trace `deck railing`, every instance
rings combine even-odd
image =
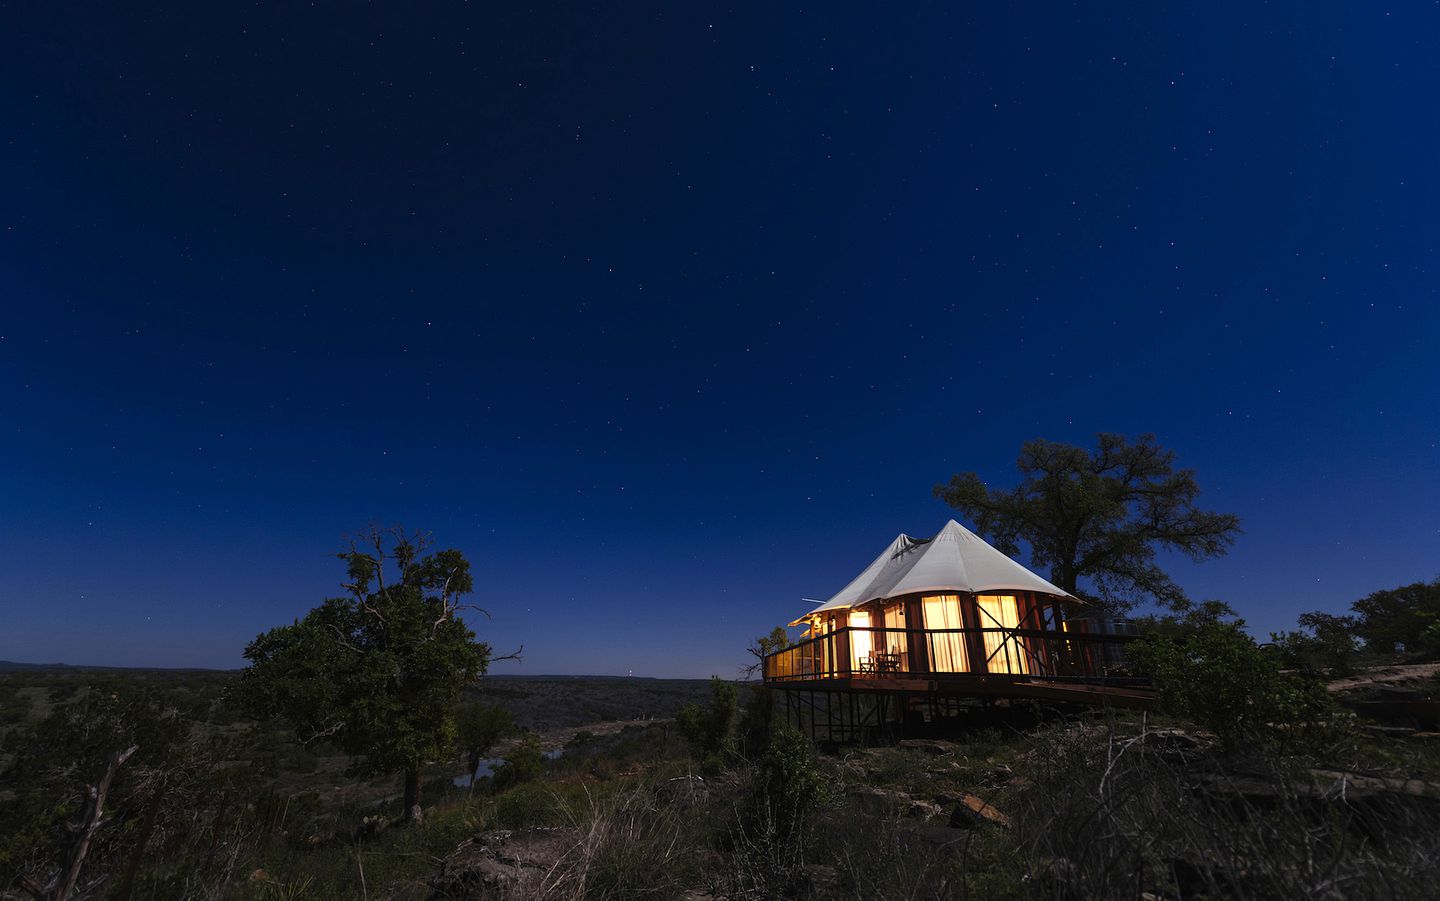
[[[763,672],[766,682],[787,682],[847,678],[908,678],[966,674],[1091,680],[1126,676],[1123,649],[1135,636],[1017,628],[927,629],[844,627],[765,656]]]

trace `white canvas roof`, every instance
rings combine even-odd
[[[901,534],[858,576],[813,612],[851,608],[875,600],[922,592],[949,591],[965,593],[983,593],[1001,591],[1029,591],[1074,600],[1078,599],[1012,560],[956,521],[950,520],[938,534],[928,541]]]

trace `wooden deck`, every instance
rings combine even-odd
[[[1154,693],[1146,680],[1133,677],[1124,666],[1124,648],[1131,637],[1029,629],[976,629],[920,630],[843,628],[769,655],[764,662],[764,680],[771,688],[794,691],[838,692],[954,698],[1007,698],[1124,707],[1145,707],[1153,702]]]
[[[1123,707],[1145,707],[1154,702],[1154,692],[1144,680],[1129,679],[1117,680],[1069,681],[1038,678],[993,678],[960,675],[928,678],[854,675],[840,677],[788,680],[767,683],[771,687],[779,690],[887,693],[910,695],[931,695],[941,697],[1016,698]]]

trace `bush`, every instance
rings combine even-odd
[[[833,778],[822,767],[808,738],[788,724],[774,731],[754,771],[749,793],[740,808],[741,817],[733,837],[736,845],[735,892],[741,896],[776,897],[794,893],[805,877],[803,867],[812,811],[829,801]]]
[[[575,733],[565,746],[567,750],[573,750],[585,747],[594,743],[596,739],[596,734],[587,730],[582,730]]]
[[[543,771],[545,759],[537,737],[533,733],[527,735],[517,747],[494,769],[493,776],[495,788],[500,789],[526,782],[532,781],[540,776]]]
[[[1243,622],[1200,613],[1187,618],[1186,636],[1178,639],[1166,634],[1149,634],[1131,648],[1130,661],[1154,681],[1161,710],[1213,731],[1224,750],[1233,751],[1250,744],[1277,745],[1294,744],[1336,724],[1336,708],[1321,684],[1311,677],[1282,673],[1279,659],[1258,646],[1243,630]]]
[[[690,747],[693,756],[699,760],[704,771],[711,773],[720,772],[735,754],[735,734],[738,715],[736,686],[712,676],[712,694],[708,707],[702,708],[696,704],[688,704],[679,711],[676,720],[678,728]]]
[[[515,829],[555,825],[564,818],[563,807],[557,795],[545,785],[531,781],[516,786],[496,797],[490,818],[492,825],[498,828]]]
[[[829,802],[832,780],[821,766],[811,742],[799,731],[788,725],[774,731],[755,771],[754,791],[756,803],[769,808],[780,840],[788,840],[802,829],[808,815],[814,808]]]

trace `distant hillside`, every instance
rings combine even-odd
[[[128,667],[93,665],[79,665],[63,663],[30,663],[4,660],[0,660],[0,672],[17,672],[94,671],[171,672],[235,672],[235,670],[193,667]]]
[[[609,676],[527,676],[505,674],[484,676],[479,683],[465,692],[466,696],[505,707],[520,726],[544,733],[608,722],[673,718],[686,703],[706,703],[711,693],[710,680]],[[169,668],[133,668],[0,661],[0,676],[8,687],[25,686],[24,691],[42,685],[47,695],[52,687],[65,691],[63,697],[72,695],[76,686],[116,679],[193,691],[196,685],[220,686],[237,676],[240,671]]]
[[[0,672],[11,671],[41,671],[64,670],[80,670],[107,669],[103,667],[78,666],[62,663],[30,663],[0,660]]]
[[[468,695],[503,706],[510,711],[519,725],[542,732],[576,727],[604,721],[672,718],[686,703],[707,701],[711,691],[709,679],[662,679],[634,677],[588,676],[486,676]]]
[[[33,672],[72,671],[119,671],[142,672],[205,672],[209,673],[240,672],[236,669],[193,667],[160,667],[152,666],[130,667],[60,663],[35,663],[0,660],[0,672],[28,671]],[[674,679],[663,677],[600,675],[491,673],[484,675],[483,680],[616,682],[684,683],[693,682],[708,685],[709,679]]]

